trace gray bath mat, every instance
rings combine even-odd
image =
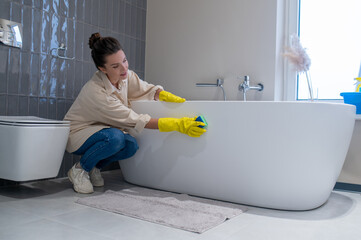
[[[201,198],[193,197],[183,194],[179,194],[138,187],[134,187],[118,191],[113,191],[109,190],[101,195],[81,198],[76,201],[77,203],[104,210],[168,226],[198,233],[201,233],[214,227],[222,223],[228,219],[232,218],[240,214],[246,210],[244,206]]]

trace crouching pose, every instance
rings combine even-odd
[[[130,108],[130,100],[157,100],[181,103],[186,100],[166,91],[160,86],[156,86],[143,81],[132,71],[128,69],[128,62],[120,43],[112,37],[101,37],[99,33],[93,33],[89,40],[92,58],[98,70],[88,82],[84,85],[75,101],[63,119],[70,121],[70,132],[67,147],[68,152],[81,156],[80,162],[76,163],[68,172],[68,176],[73,185],[75,191],[81,193],[92,193],[94,187],[104,186],[104,181],[99,170],[112,162],[128,158],[134,155],[138,148],[137,141],[131,134],[141,132],[144,128],[157,129],[162,132],[177,131],[193,137],[200,137],[206,130],[197,126],[204,126],[204,123],[196,121],[196,117],[192,118],[164,118],[156,119],[146,114],[138,114]]]

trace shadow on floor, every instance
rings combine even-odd
[[[356,204],[353,199],[347,196],[340,194],[336,192],[332,192],[328,200],[321,206],[315,209],[306,211],[290,211],[269,209],[254,207],[249,207],[249,211],[246,213],[251,214],[272,217],[279,218],[299,220],[323,220],[337,218],[348,214],[354,208]]]
[[[66,189],[71,188],[71,183],[66,179],[59,179],[55,180],[50,180],[34,182],[29,183],[25,183],[13,186],[6,187],[0,188],[0,195],[3,196],[10,197],[16,199],[26,199],[43,196],[52,194],[60,192]]]
[[[65,190],[72,189],[72,183],[66,178],[59,178],[57,179],[50,179],[30,182],[22,183],[15,185],[3,187],[0,188],[0,196],[10,197],[16,199],[27,199],[49,195],[59,193]],[[100,193],[110,189],[115,191],[123,189],[128,186],[125,184],[120,170],[114,170],[102,172],[102,175],[105,180],[105,187],[95,188],[95,192]],[[81,196],[84,194],[78,194]],[[85,196],[90,196],[86,194]]]
[[[287,219],[302,220],[325,220],[340,217],[348,214],[354,208],[356,204],[353,199],[345,195],[333,191],[325,204],[315,209],[307,211],[288,211],[262,208],[258,207],[248,206],[247,214],[251,214],[270,217]],[[27,199],[50,195],[55,195],[58,193],[72,189],[72,185],[68,178],[63,178],[59,179],[52,179],[25,183],[13,186],[4,187],[0,188],[0,196],[9,197],[15,199]],[[128,188],[138,187],[136,185],[130,184],[124,181],[120,168],[119,170],[115,170],[102,172],[102,175],[105,181],[105,186],[94,188],[94,195],[98,195],[103,193],[108,190],[119,191]],[[74,197],[75,196],[80,198],[90,196],[87,194],[79,194],[74,192]],[[73,195],[73,194],[70,190],[69,194]]]

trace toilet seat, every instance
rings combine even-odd
[[[24,126],[37,126],[35,127],[44,126],[69,126],[70,122],[69,121],[55,120],[42,118],[34,116],[0,116],[0,125]]]

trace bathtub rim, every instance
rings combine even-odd
[[[353,107],[355,111],[355,121],[357,121],[361,120],[361,114],[356,114],[356,106],[354,105],[348,104],[341,102],[323,102],[297,101],[246,101],[232,100],[228,101],[204,100],[188,100],[184,103],[213,103],[218,103],[216,104],[223,103],[239,103],[243,104],[250,103],[255,104],[253,103],[260,104],[293,104],[298,105],[303,104],[307,104],[312,105],[310,104],[317,105],[331,105],[342,106]],[[145,103],[158,103],[162,101],[150,100],[138,100],[136,101],[131,101],[131,104],[139,102],[140,103],[144,102]],[[166,102],[164,103],[171,104],[183,104],[181,103]]]

